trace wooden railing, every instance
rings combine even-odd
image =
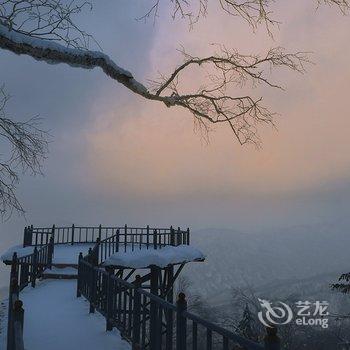
[[[107,267],[104,269],[97,265],[95,252],[92,248],[88,255],[84,257],[80,253],[78,267],[77,297],[83,296],[90,302],[90,312],[99,311],[106,319],[106,330],[111,330],[115,326],[121,333],[122,337],[129,341],[132,345],[133,350],[141,350],[145,349],[156,350],[227,350],[236,349],[237,344],[247,350],[279,350],[280,346],[277,335],[267,336],[265,340],[265,345],[258,344],[203,319],[187,311],[187,304],[185,295],[180,293],[176,305],[170,303],[154,294],[148,292],[141,288],[141,277],[137,275],[134,283],[130,283],[113,275]]]
[[[42,246],[48,244],[52,236],[54,244],[95,243],[98,239],[101,241],[107,240],[112,237],[118,238],[117,242],[120,247],[124,246],[124,250],[129,244],[133,250],[138,246],[143,246],[152,247],[156,249],[169,245],[176,246],[182,244],[190,245],[190,234],[189,229],[186,230],[170,228],[154,228],[149,226],[143,227],[128,227],[127,225],[119,227],[105,227],[101,225],[94,227],[73,226],[61,227],[53,226],[49,228],[38,228],[31,226],[25,228],[24,233],[23,246]]]
[[[39,248],[35,246],[32,254],[21,257],[17,257],[17,252],[14,253],[10,262],[11,266],[10,279],[8,313],[7,338],[7,350],[24,350],[23,339],[23,331],[24,311],[22,306],[22,302],[19,298],[21,289],[22,291],[29,283],[33,287],[35,287],[36,281],[41,276],[43,271],[47,268],[51,268],[52,262],[53,246],[53,239],[50,239],[49,243]]]

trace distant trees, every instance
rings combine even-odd
[[[256,319],[250,310],[249,307],[248,303],[247,303],[243,312],[242,318],[239,322],[237,326],[237,331],[246,338],[251,340],[258,341],[261,336],[261,334],[257,334]]]
[[[269,49],[262,55],[250,54],[246,55],[224,45],[218,45],[211,56],[198,56],[181,49],[183,60],[170,74],[162,74],[147,86],[134,78],[133,74],[123,68],[102,52],[89,50],[90,43],[94,41],[93,36],[82,29],[75,20],[75,16],[92,9],[92,3],[82,0],[0,0],[0,48],[21,55],[28,55],[37,60],[49,63],[65,63],[71,66],[88,69],[99,67],[110,78],[121,84],[134,93],[146,99],[160,102],[169,107],[180,107],[192,115],[195,125],[206,133],[214,125],[227,125],[240,144],[250,143],[258,146],[260,142],[258,130],[261,124],[274,124],[274,112],[264,105],[262,97],[238,92],[247,85],[254,87],[260,84],[270,88],[281,88],[281,85],[272,81],[269,74],[271,69],[282,68],[298,72],[304,72],[308,58],[305,52],[289,52],[280,47]],[[265,26],[267,33],[271,35],[273,27],[279,22],[272,15],[271,6],[276,0],[217,0],[217,4],[227,14],[241,18],[254,29],[261,25]],[[139,18],[157,17],[160,6],[165,3],[170,5],[173,17],[178,17],[188,20],[189,26],[193,25],[208,13],[208,0],[173,0],[167,1],[153,0],[145,14]],[[44,156],[46,145],[44,135],[32,121],[22,126],[21,132],[30,130],[36,134],[34,138],[27,138],[30,153],[21,154],[19,164],[37,174],[40,159]],[[3,165],[2,170],[11,179],[0,193],[1,213],[10,213],[13,209],[23,211],[14,194],[14,184],[18,182],[18,176],[10,172],[8,167]],[[314,0],[318,5],[325,4],[337,6],[343,14],[349,9],[349,0]],[[198,86],[190,89],[184,82],[186,77],[193,70],[204,79],[198,79]]]
[[[339,278],[338,283],[333,284],[331,285],[332,289],[340,292],[345,294],[349,294],[350,292],[350,273],[343,273]]]

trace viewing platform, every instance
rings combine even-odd
[[[268,331],[266,346],[253,342],[214,324],[188,311],[185,293],[174,295],[175,283],[184,266],[191,262],[203,262],[205,258],[202,252],[190,245],[190,231],[172,228],[130,227],[105,227],[101,225],[94,227],[54,227],[47,228],[35,228],[31,226],[25,228],[23,244],[10,249],[1,256],[4,263],[11,266],[6,337],[1,332],[0,341],[6,342],[7,350],[71,350],[81,348],[85,350],[102,349],[127,350],[185,350],[214,349],[229,350],[238,344],[248,350],[280,350],[274,328]]]
[[[42,271],[42,278],[76,278],[80,252],[84,257],[92,250],[97,248],[100,258],[100,265],[112,267],[122,270],[131,269],[149,269],[153,266],[164,268],[171,266],[182,265],[187,263],[204,261],[204,255],[197,249],[189,245],[189,230],[184,231],[164,228],[158,229],[148,227],[142,228],[134,228],[126,226],[120,227],[77,227],[73,225],[69,227],[36,228],[30,227],[25,228],[23,245],[11,247],[8,251],[2,254],[1,258],[5,264],[11,265],[14,252],[18,259],[24,260],[39,250],[46,246],[50,247],[50,266]]]

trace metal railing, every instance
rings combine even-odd
[[[190,230],[152,228],[148,226],[144,228],[126,227],[74,227],[66,227],[36,228],[32,226],[25,228],[23,246],[34,246],[33,253],[19,258],[15,252],[11,261],[11,273],[9,297],[8,336],[7,350],[23,350],[23,318],[24,312],[18,293],[30,283],[34,288],[36,279],[40,277],[45,268],[51,268],[55,244],[95,243],[86,257],[79,255],[77,289],[77,297],[82,295],[90,302],[90,312],[99,311],[106,319],[106,330],[112,330],[114,326],[120,331],[122,336],[132,344],[133,350],[232,350],[239,346],[247,350],[280,350],[280,343],[274,328],[269,329],[263,345],[249,340],[235,333],[229,331],[188,311],[185,294],[180,293],[176,305],[169,302],[160,297],[141,288],[142,277],[138,276],[133,284],[114,275],[108,267],[103,268],[101,264],[110,256],[117,252],[146,248],[160,249],[164,247],[190,243]]]
[[[147,247],[160,248],[169,245],[175,246],[183,244],[190,245],[190,233],[189,229],[183,230],[179,228],[175,229],[173,227],[167,228],[156,228],[148,226],[144,227],[130,227],[126,225],[118,227],[100,226],[77,226],[57,227],[54,225],[51,227],[41,228],[30,226],[25,228],[24,233],[23,246],[42,246],[48,244],[52,236],[54,244],[95,243],[98,239],[101,241],[107,240],[112,237],[117,237],[118,245],[125,248],[129,245],[133,248],[145,246]]]
[[[7,338],[7,350],[24,350],[23,333],[24,312],[22,302],[19,298],[21,289],[22,291],[29,283],[33,287],[35,287],[36,281],[42,274],[46,268],[51,268],[53,251],[53,240],[51,239],[48,244],[38,248],[34,247],[33,253],[22,257],[17,257],[16,251],[13,255],[11,261],[6,262],[11,264],[9,294],[8,313]]]
[[[157,350],[231,350],[240,345],[246,350],[280,350],[279,338],[270,332],[265,338],[265,345],[256,343],[205,320],[187,311],[187,304],[185,295],[181,292],[175,305],[141,288],[141,277],[137,275],[134,283],[130,283],[114,275],[108,268],[103,268],[97,264],[99,260],[95,250],[91,249],[88,255],[84,257],[80,253],[78,267],[77,297],[83,296],[90,302],[90,312],[99,311],[106,319],[106,330],[111,330],[115,326],[121,333],[122,337],[130,342],[134,350],[141,350],[146,349]]]

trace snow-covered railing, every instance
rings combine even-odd
[[[5,258],[4,263],[11,266],[11,274],[10,279],[17,279],[20,292],[24,288],[31,282],[32,287],[35,287],[36,280],[40,277],[45,268],[51,268],[54,246],[52,238],[49,243],[43,246],[39,247],[35,246],[32,253],[24,256],[18,257],[15,251],[10,259],[6,260]]]
[[[181,231],[180,229],[176,230],[171,227],[170,229],[151,229],[148,227],[144,228],[127,228],[125,225],[124,230],[116,229],[114,234],[100,240],[100,236],[98,237],[94,247],[92,249],[90,254],[93,258],[96,264],[100,264],[107,260],[112,255],[119,252],[134,251],[144,249],[152,249],[156,250],[168,246],[189,245],[189,229],[185,231]],[[128,232],[129,229],[132,232]]]
[[[39,246],[48,244],[52,236],[55,244],[94,243],[99,239],[100,241],[107,240],[111,237],[118,237],[118,244],[122,250],[122,246],[132,245],[133,249],[137,246],[143,246],[159,248],[169,245],[177,246],[183,244],[189,245],[190,241],[190,234],[189,229],[185,230],[179,228],[175,229],[171,227],[169,228],[157,228],[148,226],[144,227],[130,227],[126,225],[118,227],[98,226],[75,226],[57,227],[54,225],[51,227],[37,227],[29,226],[25,228],[24,232],[23,247],[32,245]]]
[[[266,337],[264,345],[253,342],[235,333],[231,332],[187,311],[187,304],[185,295],[180,292],[176,305],[169,302],[164,299],[141,288],[142,278],[137,275],[134,283],[130,283],[114,275],[111,269],[97,266],[94,256],[90,254],[84,257],[80,254],[78,270],[77,297],[83,296],[90,302],[90,312],[99,311],[106,319],[106,330],[110,331],[115,327],[120,331],[122,336],[132,344],[132,349],[139,350],[147,349],[157,350],[223,350],[236,349],[237,344],[247,350],[280,350],[279,340],[272,328]]]
[[[23,313],[24,313],[21,300],[19,299],[20,291],[24,289],[30,282],[33,288],[34,287],[38,278],[41,277],[42,273],[46,268],[50,268],[52,263],[53,243],[53,239],[50,239],[49,243],[38,248],[34,247],[33,253],[18,258],[16,252],[14,252],[11,260],[3,262],[11,265],[9,293],[8,315],[7,338],[7,350],[24,350],[23,339]]]

